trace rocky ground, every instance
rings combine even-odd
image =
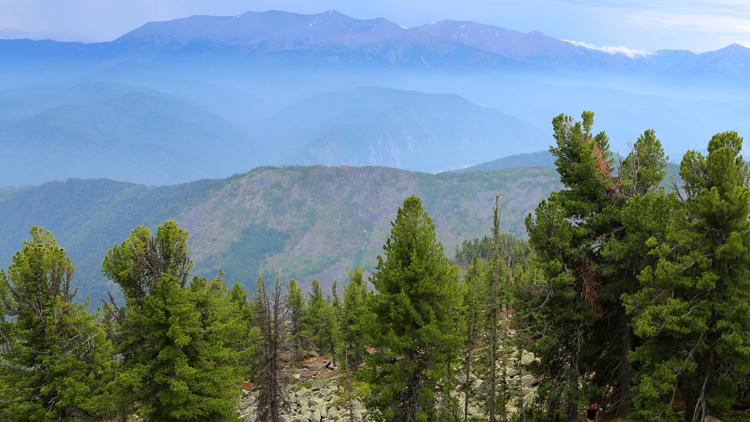
[[[289,394],[290,409],[284,420],[291,422],[354,421],[363,422],[368,421],[368,415],[362,400],[355,398],[348,401],[345,373],[330,365],[327,357],[312,357],[299,363],[291,375]],[[499,368],[499,374],[505,372],[510,400],[507,405],[508,414],[513,414],[521,406],[534,400],[536,393],[536,379],[523,369],[535,360],[534,354],[525,351],[513,352],[506,353],[506,363],[504,368]],[[253,405],[256,394],[249,383],[243,388],[243,397],[238,408],[241,418],[246,422],[256,422]],[[480,403],[474,399],[469,400],[469,416],[480,418],[484,416]],[[469,378],[471,382],[473,397],[478,397],[484,381],[472,373]],[[458,391],[453,395],[463,407],[463,392]],[[458,380],[462,384],[465,378],[462,374]]]
[[[299,363],[291,377],[289,399],[290,405],[289,414],[284,416],[287,422],[295,422],[347,421],[351,420],[364,422],[368,420],[366,410],[362,401],[357,399],[347,400],[348,395],[345,388],[345,374],[337,368],[331,365],[329,359],[322,357],[313,357]],[[241,418],[246,422],[261,422],[254,419],[253,408],[255,393],[252,389],[248,390],[243,389],[243,396],[238,408]]]

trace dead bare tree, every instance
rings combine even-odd
[[[282,303],[280,280],[276,278],[274,290],[270,299],[267,294],[263,281],[259,281],[256,303],[256,323],[261,331],[262,341],[257,353],[257,373],[255,378],[258,394],[255,403],[256,419],[260,421],[277,422],[283,422],[282,415],[288,410],[289,406],[286,387],[287,381],[281,357],[283,346],[285,323],[284,307]]]

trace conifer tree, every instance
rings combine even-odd
[[[485,269],[483,263],[475,256],[471,263],[468,267],[464,276],[465,291],[464,300],[464,319],[466,323],[466,332],[464,336],[463,381],[461,388],[464,394],[463,413],[464,421],[468,421],[469,404],[472,398],[472,384],[473,364],[475,356],[475,350],[483,332],[485,325],[483,320],[485,315],[483,307],[487,293]]]
[[[321,328],[321,335],[326,352],[331,356],[331,365],[336,366],[336,358],[338,347],[340,341],[339,318],[338,307],[334,306],[333,303],[326,303],[323,316],[323,324]]]
[[[256,348],[260,346],[260,329],[254,325],[255,316],[251,304],[248,299],[249,294],[247,290],[242,284],[236,283],[229,293],[229,300],[233,306],[229,308],[236,315],[233,319],[233,326],[235,333],[233,337],[237,340],[234,342],[237,355],[237,361],[240,368],[239,372],[246,376],[249,376],[254,373],[252,356],[254,356]]]
[[[115,384],[123,403],[138,404],[137,412],[151,420],[227,420],[235,417],[238,394],[236,387],[240,380],[238,342],[243,338],[239,334],[241,328],[240,309],[234,306],[221,280],[208,281],[197,277],[188,285],[189,270],[191,266],[187,244],[188,233],[169,220],[158,228],[154,237],[147,228],[138,227],[123,243],[112,248],[104,260],[104,272],[122,288],[127,306],[120,311],[122,320],[116,338],[118,351],[124,359]]]
[[[337,313],[340,311],[340,300],[338,295],[338,291],[337,282],[333,281],[331,288],[331,298],[330,303],[335,309]]]
[[[341,336],[343,344],[343,352],[346,356],[345,365],[353,371],[357,371],[364,359],[366,346],[372,342],[370,331],[373,327],[374,316],[370,306],[369,293],[365,282],[363,269],[359,268],[352,271],[349,276],[349,282],[344,291],[341,315]]]
[[[606,403],[611,415],[628,416],[631,411],[631,392],[633,371],[629,357],[639,341],[633,337],[633,324],[621,300],[639,289],[638,275],[643,267],[654,261],[654,255],[644,253],[645,240],[664,233],[666,217],[671,215],[675,202],[660,188],[667,160],[654,131],[648,130],[639,138],[617,172],[612,171],[613,165],[605,133],[592,135],[593,113],[583,112],[582,122],[574,122],[569,116],[560,115],[552,122],[557,143],[552,149],[564,189],[549,196],[527,220],[530,243],[536,252],[537,262],[545,274],[546,282],[528,286],[522,294],[526,297],[515,310],[522,317],[516,319],[525,334],[534,333],[529,347],[542,360],[532,368],[541,380],[538,395],[548,409],[566,409],[564,416],[574,418],[584,398]]]
[[[0,271],[0,284],[2,319],[0,330],[2,336],[0,364],[0,419],[10,421],[64,421],[101,419],[111,414],[110,401],[105,391],[105,383],[114,370],[114,361],[110,359],[112,349],[104,330],[94,317],[86,312],[82,304],[73,303],[74,291],[71,286],[73,266],[64,249],[57,244],[52,234],[38,226],[30,230],[31,240],[25,241],[21,250],[14,255],[7,272]]]
[[[563,418],[576,419],[585,394],[581,387],[587,385],[585,376],[597,363],[602,340],[591,337],[591,326],[604,313],[599,296],[602,284],[600,269],[601,242],[618,227],[617,214],[609,211],[616,196],[616,182],[611,171],[612,161],[606,133],[592,134],[593,113],[584,111],[581,122],[576,122],[569,116],[561,115],[552,120],[556,145],[550,149],[556,159],[556,167],[564,186],[563,190],[551,194],[548,200],[542,202],[526,220],[529,241],[545,274],[546,282],[535,286],[537,290],[520,310],[527,319],[524,325],[538,327],[529,346],[542,362],[533,369],[540,380],[539,396],[547,408],[556,410]]]
[[[383,256],[379,256],[372,280],[376,291],[373,297],[373,305],[376,316],[373,345],[380,350],[370,356],[369,377],[372,388],[371,407],[383,420],[408,422],[436,420],[436,395],[438,384],[447,365],[453,361],[460,346],[459,326],[462,289],[458,281],[457,268],[450,264],[436,235],[434,225],[417,197],[407,197],[393,222],[390,236],[384,246]]]
[[[258,395],[255,402],[255,413],[257,421],[282,422],[284,413],[289,407],[286,379],[281,358],[281,353],[284,349],[285,325],[284,305],[282,301],[280,279],[276,280],[272,296],[267,295],[263,279],[258,281],[256,292],[256,324],[260,329],[262,341],[261,347],[256,350],[257,372],[254,378],[258,388]]]
[[[738,386],[750,372],[750,206],[750,191],[748,187],[748,168],[741,155],[742,139],[734,132],[722,132],[710,139],[707,156],[692,150],[685,154],[680,167],[680,174],[684,182],[684,205],[657,222],[666,226],[662,236],[651,236],[647,242],[651,254],[657,257],[657,262],[644,268],[639,277],[642,289],[625,298],[628,311],[634,316],[635,332],[644,340],[633,356],[640,367],[636,377],[635,399],[639,415],[644,419],[673,420],[677,418],[674,402],[678,398],[685,400],[686,420],[701,421],[710,416],[723,418],[735,400]]]
[[[501,341],[498,329],[503,305],[501,289],[501,283],[503,279],[503,266],[500,248],[500,233],[499,229],[500,223],[499,197],[496,197],[493,212],[492,243],[492,250],[490,262],[490,268],[488,276],[486,301],[487,333],[488,353],[486,359],[486,365],[487,369],[485,375],[486,383],[485,387],[486,393],[486,406],[489,422],[497,421],[498,393],[498,387],[499,381],[497,372],[498,350]],[[503,408],[499,411],[504,415],[504,401],[500,400]]]
[[[312,339],[317,351],[320,355],[329,354],[335,363],[335,356],[336,344],[338,333],[337,315],[336,311],[325,296],[319,282],[313,279],[311,290],[303,318],[303,331],[307,337]]]
[[[305,340],[303,330],[303,320],[306,310],[304,295],[298,286],[296,280],[291,280],[288,289],[286,302],[288,309],[290,327],[289,328],[295,361],[304,353],[305,345]]]
[[[672,213],[674,194],[665,193],[660,186],[664,177],[667,160],[660,142],[652,130],[648,130],[636,140],[631,151],[620,166],[617,177],[617,199],[610,212],[617,214],[614,219],[621,224],[602,240],[600,272],[603,282],[599,292],[599,301],[604,312],[591,330],[595,338],[602,338],[598,365],[594,368],[596,379],[602,388],[613,387],[608,404],[609,414],[627,416],[631,413],[631,392],[633,375],[630,354],[639,341],[634,336],[631,318],[627,313],[622,302],[622,297],[633,293],[639,288],[638,275],[645,266],[654,261],[654,256],[643,252],[649,237],[663,233],[665,218]]]
[[[302,316],[302,329],[305,337],[309,339],[319,354],[325,353],[325,347],[321,335],[325,310],[327,303],[325,296],[318,280],[312,280],[311,285],[311,290],[306,301],[305,311]]]

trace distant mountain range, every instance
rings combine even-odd
[[[488,108],[478,106],[457,95],[451,94],[429,94],[412,91],[367,87],[319,94],[284,109],[262,123],[256,138],[274,140],[265,148],[277,157],[278,164],[375,165],[422,171],[435,172],[463,167],[495,156],[514,154],[525,151],[529,148],[544,148],[548,143],[547,136],[530,124]]]
[[[101,83],[68,87],[46,86],[7,92],[0,100],[0,182],[5,185],[21,185],[74,177],[83,178],[105,177],[151,184],[160,184],[226,175],[227,170],[235,172],[253,167],[259,161],[253,157],[253,145],[241,129],[229,122],[181,99],[150,90],[118,85]]]
[[[523,33],[474,22],[448,20],[407,29],[386,19],[356,19],[331,10],[319,14],[307,15],[279,11],[249,12],[236,16],[196,16],[160,22],[150,22],[110,42],[89,44],[46,41],[0,40],[2,60],[48,60],[63,57],[70,59],[94,61],[103,66],[159,61],[161,55],[208,57],[233,57],[259,64],[315,63],[339,66],[344,65],[428,68],[488,68],[499,67],[545,69],[552,65],[561,70],[570,69],[660,73],[674,75],[716,74],[742,76],[750,67],[750,49],[734,44],[720,50],[699,54],[683,51],[668,50],[636,56],[606,52],[554,38],[538,32]]]
[[[75,286],[79,289],[80,299],[90,296],[95,307],[113,288],[101,275],[101,260],[108,249],[125,238],[136,225],[156,226],[167,219],[175,219],[190,232],[190,242],[198,273],[212,276],[223,269],[227,281],[244,283],[251,287],[257,275],[296,277],[305,287],[312,278],[319,278],[324,285],[343,280],[349,270],[357,266],[372,268],[386,238],[397,209],[408,194],[421,196],[449,256],[464,239],[482,236],[489,231],[494,195],[503,196],[501,229],[519,236],[524,236],[523,218],[551,191],[559,188],[558,176],[552,169],[522,168],[464,174],[446,173],[435,175],[378,167],[314,167],[261,168],[226,179],[201,181],[172,186],[154,187],[104,180],[71,180],[24,188],[0,189],[0,267],[7,266],[12,255],[21,245],[32,225],[40,225],[53,231],[61,244],[68,250],[76,266]]]
[[[384,88],[359,88],[318,94],[275,112],[270,118],[260,118],[248,130],[184,99],[149,89],[110,83],[65,86],[45,85],[6,91],[0,101],[0,185],[23,185],[70,178],[107,178],[154,185],[183,182],[210,177],[223,177],[262,165],[316,164],[390,166],[404,169],[435,172],[463,167],[493,157],[521,152],[530,147],[543,148],[547,143],[544,135],[530,124],[476,104],[452,94],[432,94]]]
[[[528,153],[517,154],[478,164],[458,170],[457,173],[467,173],[481,171],[488,171],[512,168],[526,168],[530,167],[551,168],[555,168],[555,158],[548,150],[540,151]]]
[[[674,162],[686,149],[702,149],[713,134],[724,129],[750,133],[750,50],[738,45],[702,54],[680,51],[663,51],[650,54],[622,54],[602,51],[535,32],[524,33],[476,23],[449,20],[407,29],[385,19],[355,19],[333,11],[310,15],[272,11],[247,13],[233,17],[199,16],[146,24],[111,42],[89,44],[26,39],[0,40],[0,186],[24,185],[71,178],[103,178],[155,185],[229,176],[263,165],[373,165],[431,172],[454,170],[511,155],[546,149],[551,141],[549,121],[560,112],[578,116],[583,109],[597,112],[597,129],[607,130],[614,151],[624,155],[643,129],[654,128]]]

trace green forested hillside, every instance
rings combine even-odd
[[[502,195],[502,230],[524,236],[523,219],[549,192],[559,187],[558,178],[552,169],[512,169],[466,174],[425,174],[378,167],[319,167],[261,168],[223,180],[208,180],[173,186],[153,187],[103,180],[71,180],[0,192],[0,255],[3,267],[21,244],[31,226],[37,224],[51,230],[68,251],[77,268],[73,284],[79,288],[79,299],[89,295],[95,303],[112,288],[101,274],[101,262],[106,251],[139,224],[154,227],[167,219],[174,219],[191,233],[190,243],[198,272],[209,276],[223,269],[226,280],[252,285],[259,274],[274,275],[279,272],[286,278],[297,277],[303,285],[318,277],[325,288],[334,280],[343,280],[350,269],[359,266],[371,268],[390,228],[389,222],[404,197],[412,193],[420,196],[437,224],[439,236],[450,253],[465,239],[483,236],[491,225],[491,211],[494,195]]]

